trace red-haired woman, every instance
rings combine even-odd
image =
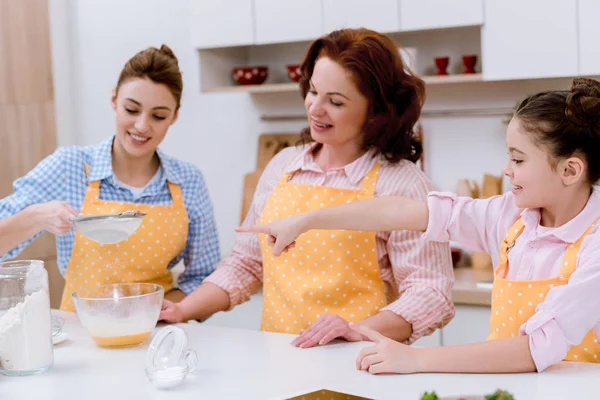
[[[303,348],[327,343],[336,338],[356,341],[364,339],[359,333],[350,329],[348,323],[357,321],[399,341],[411,342],[446,324],[455,314],[450,295],[453,279],[450,251],[447,244],[424,242],[418,233],[404,232],[312,231],[300,237],[294,249],[278,257],[273,255],[268,244],[269,236],[239,232],[230,256],[224,259],[198,289],[177,305],[166,301],[160,318],[170,322],[205,318],[216,312],[230,309],[247,300],[262,287],[264,300],[261,330],[299,334],[292,344]],[[302,75],[300,83],[310,126],[302,132],[305,145],[285,149],[270,162],[261,178],[244,226],[263,223],[315,209],[377,196],[401,195],[424,201],[432,187],[430,181],[415,165],[422,148],[413,138],[413,128],[419,117],[425,96],[424,82],[406,68],[392,39],[376,32],[364,29],[345,29],[333,32],[311,43],[301,67]]]

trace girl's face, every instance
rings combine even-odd
[[[177,120],[177,103],[175,98],[165,85],[155,83],[148,79],[138,78],[129,80],[122,84],[117,93],[113,91],[111,102],[116,112],[116,136],[115,145],[120,146],[128,156],[136,158],[151,156],[167,134],[168,128]]]
[[[570,194],[569,186],[580,181],[581,173],[578,178],[573,163],[580,163],[581,159],[571,158],[553,162],[551,156],[545,146],[534,143],[529,133],[522,128],[519,118],[514,117],[508,126],[506,140],[509,158],[503,173],[510,178],[513,186],[512,190],[515,196],[515,203],[520,208],[542,208],[551,209],[555,205],[565,200]]]
[[[309,119],[311,136],[316,142],[337,147],[345,147],[349,144],[360,147],[362,142],[362,130],[366,119],[368,104],[368,99],[362,94],[354,83],[349,73],[337,63],[326,57],[320,57],[316,62],[310,82],[310,89],[305,98],[305,106]]]

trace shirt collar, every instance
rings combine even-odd
[[[354,185],[358,185],[364,177],[372,168],[379,158],[377,156],[379,153],[376,148],[372,148],[360,157],[347,165],[334,169],[343,170],[346,176]],[[305,147],[287,166],[283,172],[290,173],[300,170],[305,171],[311,171],[319,173],[325,173],[317,163],[314,157],[314,152],[319,143],[313,142]]]
[[[93,154],[88,177],[88,181],[94,181],[106,179],[115,175],[112,169],[112,146],[115,137],[113,135],[112,137],[100,143],[96,148]],[[181,173],[174,160],[165,154],[157,147],[156,152],[159,158],[162,168],[164,177],[169,181],[175,184],[181,184],[183,180],[181,176]]]
[[[574,243],[581,237],[594,221],[600,216],[598,210],[600,210],[600,195],[599,188],[595,187],[585,207],[579,214],[562,226],[555,228],[547,229],[540,237],[552,236],[566,243]],[[521,214],[524,223],[527,227],[531,227],[537,230],[541,219],[541,215],[539,209],[525,209]]]

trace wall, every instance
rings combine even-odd
[[[112,88],[124,63],[136,52],[148,46],[169,45],[178,57],[184,76],[184,93],[180,118],[170,131],[162,147],[170,154],[195,163],[203,170],[214,205],[223,254],[229,253],[234,237],[233,228],[238,225],[241,203],[243,175],[254,170],[258,135],[264,132],[297,131],[305,125],[302,121],[267,123],[259,119],[261,113],[303,113],[302,102],[298,94],[269,95],[253,98],[246,94],[199,94],[198,54],[191,46],[188,1],[140,0],[51,0],[52,33],[57,111],[58,141],[60,145],[77,144],[81,145],[94,144],[113,134],[114,115],[109,101]],[[502,116],[423,118],[428,173],[440,190],[453,190],[458,179],[466,177],[481,180],[483,172],[499,174],[506,158],[504,139],[505,127]],[[542,90],[568,86],[569,80],[552,80],[475,84],[428,88],[427,111],[481,107],[512,107],[526,95]]]

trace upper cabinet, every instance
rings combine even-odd
[[[465,26],[479,25],[483,25],[483,0],[399,0],[400,28],[403,31],[432,29]],[[504,1],[497,1],[501,3]]]
[[[355,28],[362,27],[382,32],[392,32],[399,31],[399,7],[398,0],[373,0],[369,1],[361,0],[322,0],[323,8],[323,27],[324,33],[343,28]]]
[[[201,48],[224,47],[242,45],[248,45],[254,42],[252,13],[252,0],[230,0],[208,1],[200,0],[202,1],[190,1],[191,32],[193,45],[197,48]]]
[[[559,1],[533,0],[524,1],[520,0],[486,0],[484,9],[485,15],[485,24],[482,30],[482,60],[484,79],[491,80],[560,77],[578,75],[577,0],[563,0]],[[597,9],[596,0],[582,1]],[[590,19],[590,26],[596,22]]]
[[[312,40],[318,37],[322,34],[322,7],[321,0],[305,0],[301,1],[281,0],[254,0],[254,14],[256,39],[254,44],[265,44],[282,42],[305,41]]]
[[[579,22],[578,27],[580,66],[579,74],[586,75],[600,75],[600,51],[598,47],[598,39],[600,36],[600,25],[598,22],[598,15],[600,15],[600,1],[596,0],[579,0],[578,9],[579,14],[578,17]]]

